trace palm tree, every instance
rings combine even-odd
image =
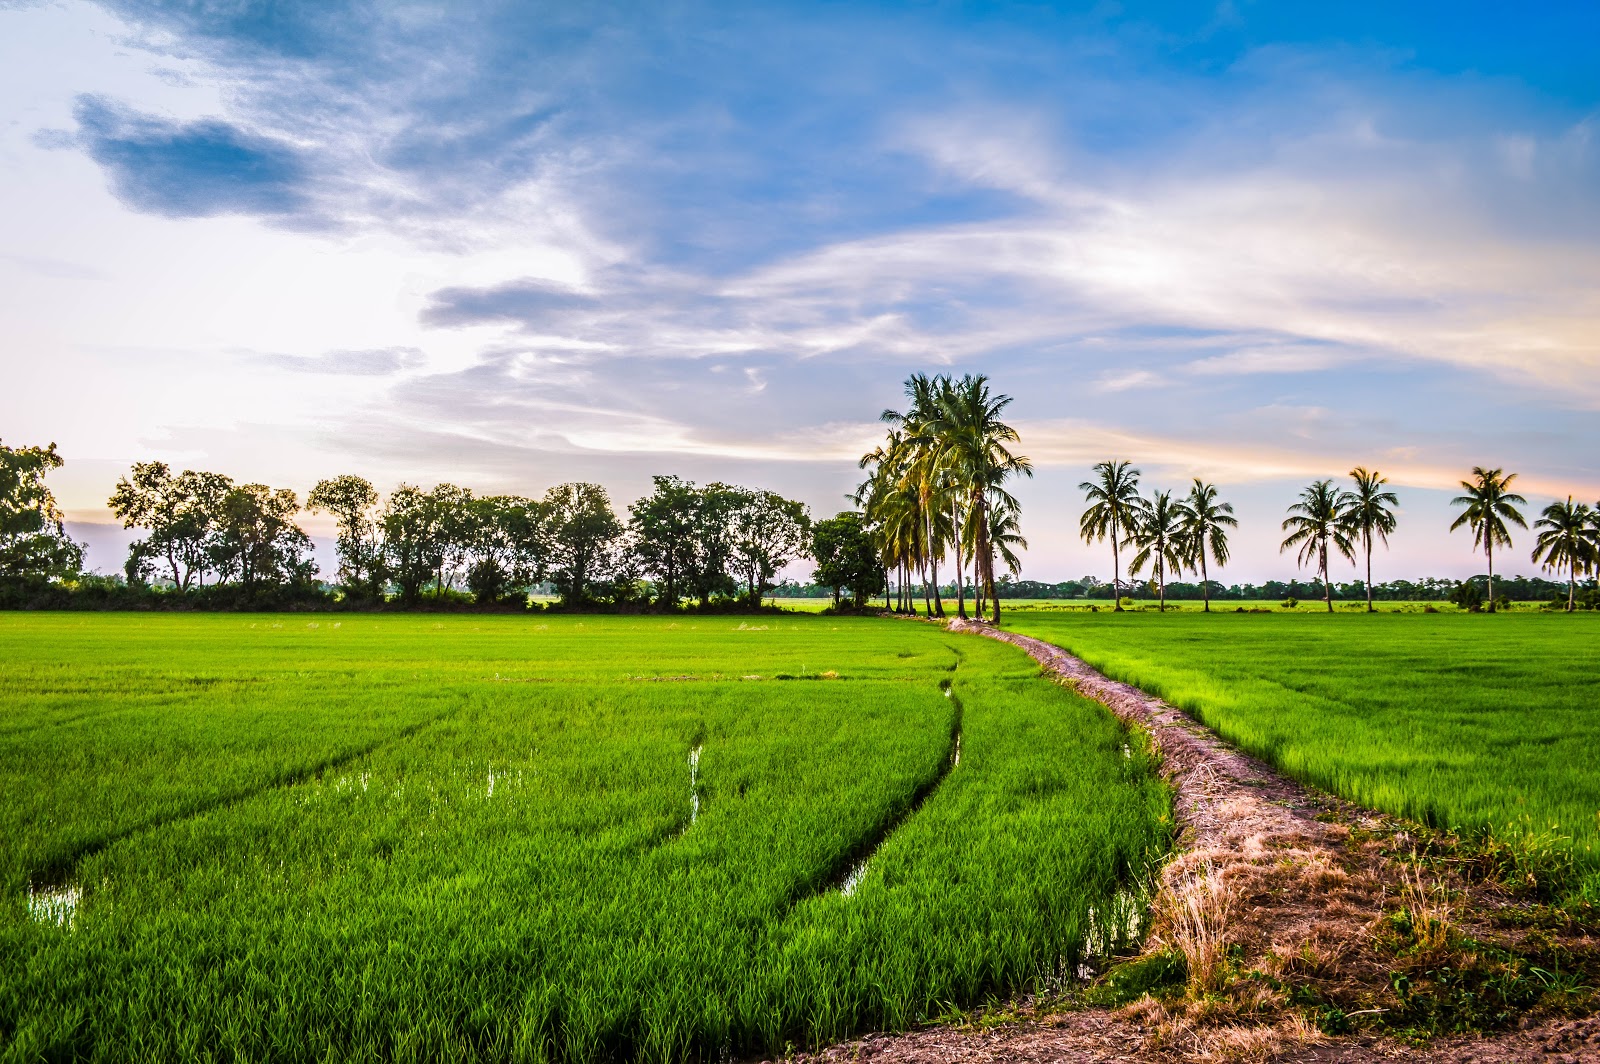
[[[1374,613],[1371,563],[1374,539],[1381,540],[1387,547],[1387,535],[1395,530],[1397,523],[1396,515],[1388,508],[1399,505],[1395,492],[1383,489],[1388,481],[1378,473],[1358,466],[1349,472],[1356,485],[1354,490],[1344,493],[1344,521],[1351,531],[1359,534],[1366,561],[1366,580],[1367,612]]]
[[[1000,561],[1004,563],[1008,572],[1013,576],[1021,576],[1021,562],[1015,549],[1027,550],[1028,542],[1020,533],[1020,512],[1013,501],[1009,504],[996,505],[992,510],[990,516],[989,541]]]
[[[1155,491],[1149,501],[1142,501],[1128,540],[1139,549],[1129,565],[1130,578],[1140,572],[1147,563],[1151,563],[1158,586],[1159,610],[1165,612],[1165,582],[1170,575],[1181,575],[1189,555],[1189,544],[1183,530],[1180,507],[1172,501],[1171,492]]]
[[[1209,581],[1207,565],[1208,554],[1219,566],[1225,565],[1229,558],[1226,528],[1237,527],[1232,504],[1218,501],[1216,487],[1195,477],[1189,494],[1177,507],[1180,530],[1188,549],[1190,566],[1197,566],[1202,579],[1204,611],[1209,612]]]
[[[1092,468],[1097,480],[1080,483],[1080,487],[1090,505],[1080,519],[1080,533],[1086,544],[1110,538],[1113,553],[1113,588],[1116,611],[1122,611],[1119,548],[1135,520],[1142,501],[1138,493],[1140,471],[1125,460],[1099,462]]]
[[[1571,613],[1575,607],[1575,585],[1578,572],[1589,572],[1599,561],[1594,535],[1596,514],[1585,504],[1575,504],[1570,495],[1565,503],[1553,502],[1543,510],[1541,517],[1535,523],[1535,528],[1540,529],[1532,555],[1533,561],[1542,563],[1545,569],[1558,571],[1563,566],[1569,569],[1569,595],[1566,610]]]
[[[1452,505],[1467,507],[1450,526],[1451,531],[1468,524],[1474,532],[1474,547],[1483,547],[1488,565],[1488,608],[1491,613],[1495,610],[1493,552],[1495,545],[1510,547],[1512,542],[1506,525],[1507,521],[1525,529],[1527,525],[1516,505],[1526,505],[1526,498],[1508,490],[1517,473],[1505,474],[1498,468],[1490,470],[1475,466],[1472,471],[1473,480],[1460,482],[1465,494],[1452,500]]]
[[[1016,474],[1032,477],[1032,463],[1025,457],[1013,454],[1007,445],[1020,440],[1015,429],[1001,420],[1001,415],[1013,400],[1007,395],[992,396],[986,375],[966,375],[938,395],[937,415],[927,427],[937,441],[938,464],[947,470],[952,485],[967,496],[967,517],[976,533],[971,538],[975,583],[987,587],[991,601],[993,623],[1000,623],[1000,606],[994,575],[994,550],[990,538],[990,515],[993,505],[1010,499],[1002,490],[1005,479]],[[980,619],[983,613],[981,600],[975,603]]]
[[[1281,543],[1280,552],[1298,546],[1297,563],[1303,567],[1310,559],[1316,561],[1323,584],[1328,612],[1333,612],[1329,574],[1328,553],[1330,545],[1354,563],[1354,547],[1342,515],[1346,507],[1344,494],[1333,489],[1332,480],[1317,480],[1302,491],[1297,502],[1288,507],[1289,516],[1282,522],[1281,529],[1290,533]]]

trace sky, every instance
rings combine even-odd
[[[1099,459],[1132,459],[1151,488],[1214,480],[1241,520],[1225,582],[1288,578],[1296,562],[1277,550],[1284,509],[1310,480],[1375,466],[1397,487],[1403,513],[1375,577],[1466,576],[1483,569],[1466,532],[1448,533],[1455,485],[1477,464],[1513,470],[1533,512],[1558,496],[1600,500],[1600,4],[1445,4],[647,4],[0,0],[0,436],[8,445],[57,442],[68,463],[51,481],[95,567],[117,572],[127,534],[107,529],[106,495],[133,461],[156,459],[304,492],[322,477],[358,472],[385,490],[403,481],[532,494],[569,479],[604,483],[621,511],[659,472],[780,490],[825,516],[842,508],[909,372],[988,374],[1037,472],[1021,485],[1026,579],[1110,576],[1109,550],[1078,539],[1079,484]],[[1496,571],[1534,573],[1525,533]]]

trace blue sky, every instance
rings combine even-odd
[[[1600,119],[1600,7],[1469,5],[634,5],[0,2],[0,325],[8,339],[0,421],[7,442],[58,441],[71,462],[56,484],[79,529],[106,519],[102,500],[130,461],[153,456],[300,490],[333,473],[534,493],[562,479],[599,479],[625,504],[659,471],[768,486],[835,510],[907,372],[987,372],[1006,393],[1039,476],[1023,487],[1030,578],[1109,575],[1109,558],[1076,540],[1077,484],[1100,457],[1133,458],[1154,486],[1216,479],[1244,520],[1227,580],[1260,580],[1294,570],[1276,551],[1277,522],[1300,485],[1364,463],[1398,484],[1406,512],[1383,568],[1396,576],[1476,572],[1466,536],[1447,536],[1449,488],[1475,463],[1519,470],[1531,501],[1600,497]]]

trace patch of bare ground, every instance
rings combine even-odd
[[[1092,986],[1057,999],[1027,999],[972,1015],[967,1022],[896,1035],[879,1034],[821,1051],[813,1059],[898,1062],[987,1061],[1239,1060],[1496,1062],[1534,1060],[1600,1061],[1600,943],[1594,912],[1575,915],[1540,902],[1537,877],[1516,854],[1423,829],[1309,790],[1231,747],[1182,712],[1132,686],[1110,680],[1057,646],[983,624],[956,622],[949,627],[1017,644],[1038,660],[1047,675],[1104,705],[1151,738],[1173,790],[1179,833],[1177,851],[1160,874],[1144,953],[1115,961]]]

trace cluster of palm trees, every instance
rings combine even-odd
[[[1200,575],[1206,612],[1210,612],[1208,560],[1224,566],[1229,558],[1227,530],[1238,526],[1230,503],[1220,501],[1216,487],[1195,477],[1187,495],[1176,501],[1170,491],[1154,490],[1148,499],[1139,494],[1140,471],[1126,461],[1105,461],[1093,466],[1094,479],[1080,484],[1089,505],[1080,520],[1080,532],[1086,543],[1110,539],[1113,555],[1113,584],[1117,611],[1121,611],[1121,549],[1134,549],[1128,568],[1130,580],[1149,566],[1158,591],[1160,610],[1165,611],[1165,583],[1187,569]]]
[[[1568,613],[1574,610],[1577,576],[1600,571],[1600,502],[1594,508],[1574,501],[1570,494],[1564,502],[1558,500],[1546,506],[1534,525],[1537,532],[1531,558],[1548,571],[1566,569],[1569,578]],[[1452,501],[1465,509],[1451,525],[1452,531],[1465,525],[1474,532],[1474,546],[1484,550],[1488,566],[1489,610],[1495,609],[1493,556],[1496,546],[1509,548],[1512,544],[1507,524],[1528,528],[1518,506],[1527,504],[1525,498],[1509,489],[1517,474],[1475,466],[1470,480],[1460,482],[1465,493]]]
[[[1355,563],[1357,549],[1365,553],[1367,610],[1374,612],[1372,585],[1372,552],[1377,541],[1387,545],[1388,535],[1396,529],[1398,520],[1392,508],[1398,505],[1398,496],[1386,487],[1388,481],[1380,473],[1357,466],[1348,473],[1354,486],[1350,489],[1337,489],[1331,479],[1317,480],[1301,492],[1281,527],[1288,534],[1280,545],[1280,552],[1295,548],[1299,565],[1315,564],[1322,582],[1327,610],[1333,611],[1329,570],[1330,548]]]
[[[1080,485],[1089,504],[1079,524],[1085,542],[1111,540],[1115,584],[1120,604],[1121,549],[1132,547],[1136,551],[1129,564],[1130,579],[1150,565],[1164,611],[1165,582],[1186,569],[1199,575],[1209,612],[1208,559],[1224,565],[1228,558],[1227,529],[1236,526],[1231,505],[1218,501],[1215,487],[1196,478],[1186,498],[1175,502],[1169,492],[1155,491],[1148,499],[1138,494],[1140,472],[1125,461],[1103,461],[1094,467],[1095,479]],[[1365,557],[1367,609],[1373,611],[1372,553],[1397,527],[1398,498],[1380,473],[1358,466],[1350,471],[1351,487],[1340,488],[1330,479],[1316,480],[1302,491],[1280,527],[1286,534],[1279,551],[1295,550],[1299,565],[1314,567],[1323,585],[1327,610],[1333,611],[1329,562],[1334,552],[1354,563]],[[1528,500],[1510,489],[1518,474],[1476,466],[1452,504],[1463,508],[1450,530],[1466,527],[1474,533],[1474,547],[1484,551],[1488,568],[1489,610],[1494,611],[1494,551],[1513,546],[1508,526],[1529,527],[1519,509]],[[1574,609],[1577,577],[1600,571],[1600,502],[1593,508],[1569,498],[1548,505],[1533,526],[1538,532],[1531,558],[1547,570],[1566,571],[1569,578],[1568,612]]]
[[[995,575],[997,559],[1016,575],[1022,567],[1016,551],[1028,547],[1020,532],[1018,503],[1004,486],[1012,476],[1032,476],[1031,462],[1010,449],[1018,440],[1017,432],[1000,418],[1012,397],[992,394],[986,376],[913,375],[905,382],[906,411],[885,410],[881,419],[890,426],[885,442],[861,458],[860,467],[871,471],[854,496],[869,521],[884,569],[897,575],[901,610],[915,610],[909,596],[914,574],[921,584],[925,611],[931,616],[946,616],[940,593],[940,567],[947,559],[954,564],[958,616],[968,618],[965,588],[970,570],[976,618],[999,621],[1000,607]]]

